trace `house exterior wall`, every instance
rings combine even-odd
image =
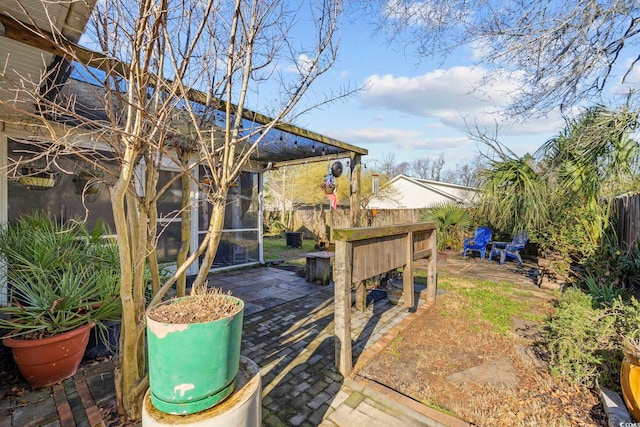
[[[432,181],[412,179],[404,176],[399,176],[390,181],[381,191],[379,196],[373,196],[366,207],[370,209],[415,209],[426,208],[438,203],[451,202],[460,202],[466,204],[471,204],[478,198],[478,192],[471,188],[450,184]]]
[[[82,160],[72,157],[61,157],[56,163],[60,168],[60,180],[54,188],[43,190],[27,189],[15,179],[8,179],[6,172],[0,178],[0,220],[5,224],[16,220],[20,215],[39,210],[61,220],[75,218],[86,221],[88,229],[92,229],[100,220],[113,232],[114,226],[108,189],[104,188],[93,201],[82,200],[81,189],[76,185],[77,174],[86,167]],[[261,173],[245,171],[241,174],[236,185],[231,188],[227,197],[228,205],[226,210],[221,242],[212,269],[221,269],[262,262],[262,217],[260,200],[261,184]],[[158,200],[158,230],[157,253],[161,263],[174,264],[180,247],[181,223],[180,213],[182,193],[178,179]],[[210,207],[205,196],[198,193],[198,188],[193,184],[190,196],[192,203],[192,251],[196,250],[207,229]],[[32,149],[12,140],[11,133],[0,132],[0,164],[7,165],[7,158],[17,158]],[[160,173],[158,188],[167,183],[178,172],[175,166],[165,165]],[[198,266],[196,262],[188,269],[188,274],[196,274]],[[5,300],[0,282],[0,305]],[[0,265],[0,278],[5,277],[1,273],[2,265]]]

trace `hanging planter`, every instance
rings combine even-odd
[[[83,195],[88,202],[94,202],[99,196],[104,186],[104,182],[102,180],[102,174],[96,170],[94,171],[81,171],[73,180],[75,187],[75,192],[78,194]]]
[[[38,168],[30,167],[26,167],[21,169],[21,175],[18,179],[18,182],[30,190],[46,190],[55,187],[58,183],[60,179],[60,173],[56,171],[45,170]]]
[[[193,295],[171,300],[152,308],[147,314],[150,395],[152,402],[156,409],[169,414],[184,415],[201,412],[214,406],[221,402],[234,391],[239,366],[244,304],[240,299],[217,292],[203,295]]]

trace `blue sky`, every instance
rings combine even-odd
[[[327,93],[338,90],[341,85],[366,86],[365,90],[348,98],[312,111],[297,120],[296,124],[370,150],[365,161],[380,160],[389,153],[393,154],[397,163],[429,158],[436,159],[444,152],[445,168],[453,167],[458,162],[471,160],[480,149],[485,153],[487,148],[468,138],[465,122],[494,129],[496,120],[500,120],[499,140],[519,155],[534,151],[544,142],[563,128],[564,122],[557,113],[544,118],[536,118],[526,122],[508,125],[500,119],[499,104],[508,102],[513,87],[499,76],[493,76],[494,85],[487,87],[478,87],[487,70],[472,65],[473,52],[469,50],[461,52],[445,60],[420,62],[405,46],[391,45],[386,37],[367,24],[359,21],[347,23],[343,30],[338,61],[328,75],[316,84],[313,90]]]

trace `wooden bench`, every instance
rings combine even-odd
[[[306,253],[306,281],[309,282],[321,285],[327,285],[331,279],[331,259],[335,256],[335,252],[321,251],[320,252]]]

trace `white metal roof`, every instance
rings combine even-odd
[[[3,0],[0,4],[0,15],[13,21],[17,21],[22,25],[43,30],[49,33],[60,33],[70,40],[76,42],[80,39],[95,4],[95,0],[61,2],[54,2],[42,0]],[[25,87],[26,81],[39,82],[55,56],[28,45],[4,36],[4,26],[0,23],[0,96],[3,100],[12,102],[21,109],[33,109],[33,101],[23,93],[17,93],[15,84],[20,83],[25,90],[38,91],[38,87]],[[5,105],[0,105],[0,119],[10,121],[16,121],[20,118],[15,111]]]

